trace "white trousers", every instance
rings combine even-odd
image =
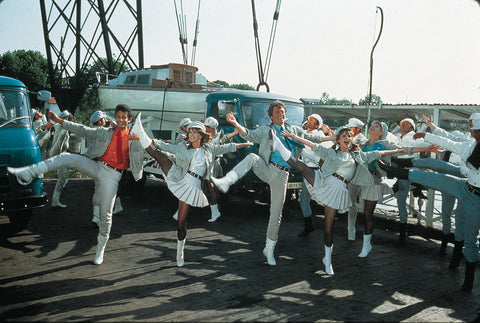
[[[61,153],[61,154],[48,159],[43,162],[48,166],[48,170],[53,170],[65,167],[70,167],[96,180],[99,186],[100,202],[100,217],[99,234],[108,240],[112,224],[112,213],[113,209],[119,182],[121,178],[121,173],[105,165],[99,161],[95,161],[82,155],[67,153]]]

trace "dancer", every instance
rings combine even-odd
[[[331,259],[333,247],[333,222],[336,214],[346,212],[351,204],[347,186],[349,182],[364,186],[374,186],[374,179],[367,167],[368,164],[387,155],[406,152],[408,148],[389,150],[362,152],[357,145],[352,142],[353,134],[349,127],[337,128],[335,139],[336,144],[335,148],[326,148],[291,133],[282,132],[283,136],[290,137],[311,148],[318,157],[324,162],[320,169],[314,171],[302,162],[297,160],[288,150],[284,148],[280,141],[274,138],[274,148],[291,167],[299,170],[305,178],[309,190],[314,200],[325,207],[325,231],[324,235],[325,253],[323,260],[327,274],[334,275]]]
[[[186,240],[187,230],[186,222],[188,211],[190,206],[197,207],[207,207],[209,203],[201,188],[201,178],[208,179],[211,173],[214,157],[229,152],[235,152],[237,149],[252,145],[252,143],[246,143],[218,145],[208,143],[212,140],[211,135],[205,131],[205,127],[201,122],[195,121],[189,124],[187,130],[187,140],[178,144],[171,144],[158,140],[153,140],[148,137],[143,128],[141,122],[141,113],[139,113],[132,129],[132,134],[137,136],[134,138],[139,140],[142,147],[153,157],[157,160],[163,172],[166,176],[166,181],[169,189],[178,200],[177,247],[177,254],[176,259],[178,268],[184,266],[184,248]],[[173,153],[176,157],[173,163],[162,151]]]
[[[378,165],[387,172],[390,176],[409,180],[437,190],[444,191],[454,196],[458,199],[463,202],[465,210],[465,250],[464,254],[467,261],[466,265],[464,282],[461,290],[470,291],[473,286],[474,277],[476,266],[479,256],[478,240],[477,238],[480,228],[480,125],[480,119],[473,119],[470,132],[475,142],[466,141],[462,142],[455,142],[445,138],[428,133],[424,137],[425,141],[437,145],[460,155],[461,159],[460,166],[460,170],[464,178],[454,176],[446,174],[415,169],[394,168],[383,164]]]
[[[301,209],[304,221],[304,230],[297,235],[300,237],[307,237],[310,233],[314,231],[311,206],[310,205],[311,197],[309,192],[305,185],[305,181],[302,181],[302,186],[300,190],[298,201]],[[307,118],[306,125],[306,133],[325,136],[323,132],[325,129],[329,136],[333,136],[333,133],[328,126],[323,123],[323,120],[319,114],[312,114]],[[302,151],[301,160],[308,166],[313,169],[319,169],[318,161],[308,158],[308,155],[312,155],[313,153],[309,147],[305,147]],[[326,141],[321,144],[330,148],[334,141]],[[306,154],[302,154],[304,150]]]
[[[50,150],[50,157],[52,157],[68,151],[69,147],[69,143],[70,135],[67,130],[62,128],[61,124],[54,124],[54,134],[52,142],[52,146]],[[66,178],[67,168],[64,167],[57,169],[57,180],[52,198],[52,208],[65,208],[67,205],[60,203],[60,197],[61,193],[66,185],[68,181]],[[73,121],[73,117],[68,110],[63,110],[58,116],[59,118],[70,121]]]
[[[224,134],[223,129],[219,132],[217,130],[219,123],[215,118],[210,116],[204,122],[205,127],[207,132],[212,135],[212,144],[224,144],[229,143],[234,136],[239,133],[237,129],[233,132],[226,135]],[[218,195],[215,187],[211,180],[206,180],[205,183],[207,187],[210,197],[211,219],[208,220],[208,222],[215,222],[221,215],[221,214],[218,208]],[[223,172],[220,160],[223,156],[221,155],[215,157],[213,166],[212,171],[211,177],[223,177]]]
[[[93,214],[91,221],[98,226],[100,225],[100,207],[101,203],[100,186],[99,182],[96,180],[94,180],[94,193],[92,198]],[[99,110],[90,115],[90,126],[94,128],[101,127],[116,127],[107,119],[107,115],[103,111]],[[123,209],[119,195],[119,191],[117,189],[117,195],[115,200],[114,207],[112,213],[114,215],[119,213],[123,211]],[[95,141],[86,139],[86,150],[89,151],[91,150],[91,146],[95,144]]]
[[[282,158],[279,153],[272,150],[273,138],[281,138],[282,142],[295,156],[299,156],[303,145],[294,142],[288,138],[284,138],[279,134],[284,130],[297,133],[317,142],[331,140],[331,137],[322,137],[319,135],[311,135],[306,133],[300,128],[285,123],[286,115],[286,107],[284,103],[280,101],[275,101],[269,104],[268,116],[273,122],[269,125],[265,125],[252,130],[248,130],[238,123],[232,112],[227,113],[226,120],[238,129],[240,136],[245,139],[259,144],[259,154],[250,153],[222,178],[218,179],[212,177],[212,182],[218,187],[221,192],[226,193],[230,187],[234,183],[245,175],[251,170],[263,181],[269,185],[271,197],[269,221],[267,229],[265,248],[263,250],[263,254],[267,259],[267,263],[272,266],[276,265],[274,254],[274,249],[278,240],[278,233],[281,222],[282,211],[285,198],[290,166]]]
[[[94,141],[92,148],[83,155],[63,153],[36,164],[19,168],[7,168],[9,172],[16,176],[19,183],[26,185],[45,172],[63,167],[69,167],[77,170],[98,181],[100,185],[101,200],[100,211],[100,221],[96,252],[93,262],[97,265],[103,263],[105,249],[112,226],[112,211],[119,181],[124,170],[130,165],[135,180],[139,180],[142,176],[143,156],[143,150],[137,141],[130,141],[129,130],[126,125],[132,121],[132,113],[130,107],[124,104],[120,104],[115,107],[116,128],[92,128],[61,119],[53,111],[49,112],[49,117],[52,121],[62,124],[63,128],[77,135]]]
[[[368,164],[368,168],[374,179],[374,185],[366,186],[349,183],[348,188],[351,197],[351,186],[359,187],[359,197],[365,201],[364,211],[365,221],[365,230],[363,238],[363,247],[359,257],[366,257],[372,248],[371,240],[373,231],[374,223],[373,213],[378,202],[382,200],[384,195],[393,193],[393,191],[386,182],[382,181],[382,174],[377,167],[377,162],[375,161]],[[402,147],[386,139],[386,135],[388,132],[388,126],[384,123],[377,121],[373,121],[369,129],[369,140],[358,146],[363,152],[388,150],[407,148],[412,153],[429,151],[439,153],[439,148],[433,145],[423,147]],[[352,209],[354,209],[354,218],[356,219],[357,215],[354,201],[352,198],[352,205],[349,209],[349,221]],[[390,155],[382,159],[389,164],[390,162]],[[356,226],[354,221],[353,226]]]

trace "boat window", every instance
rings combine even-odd
[[[144,85],[149,84],[149,82],[150,74],[140,74],[142,75],[138,75],[136,84],[140,84]]]
[[[186,71],[185,75],[186,77],[186,82],[189,83],[194,83],[193,74],[192,72]]]
[[[242,113],[245,121],[245,126],[249,129],[254,129],[259,127],[259,126],[271,124],[271,120],[268,114],[268,109],[271,102],[269,101],[246,101],[241,104]],[[304,118],[304,110],[302,106],[298,105],[286,104],[287,116],[286,123],[297,126],[301,126]]]
[[[135,83],[136,75],[128,75],[125,80],[125,84],[133,84]]]

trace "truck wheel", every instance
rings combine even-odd
[[[8,215],[10,222],[10,227],[8,231],[11,231],[8,233],[13,234],[22,231],[27,228],[31,218],[32,214],[32,210],[24,210],[20,211],[10,212]]]

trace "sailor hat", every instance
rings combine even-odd
[[[318,127],[321,127],[323,124],[323,120],[319,114],[313,114],[309,116],[308,119],[311,118],[315,118],[318,122]]]
[[[212,128],[217,129],[217,128],[219,124],[219,123],[216,119],[212,117],[209,117],[205,120],[204,125],[207,126],[208,126]]]
[[[360,120],[356,118],[350,118],[348,121],[348,125],[347,123],[346,127],[357,127],[362,128],[364,125],[364,123]]]

